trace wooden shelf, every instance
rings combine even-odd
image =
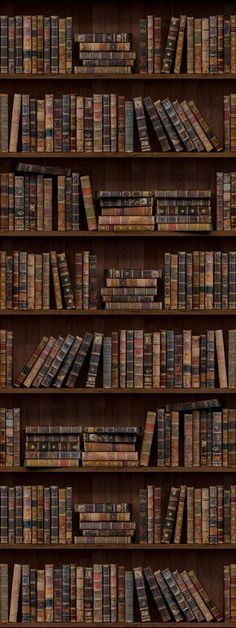
[[[228,310],[164,310],[166,309],[158,310],[134,310],[130,309],[120,310],[105,310],[101,309],[93,310],[68,310],[64,309],[60,310],[53,309],[47,310],[17,310],[8,309],[4,310],[0,310],[0,316],[64,316],[95,317],[132,316],[138,317],[143,316],[147,317],[154,316],[169,316],[173,317],[186,316],[236,316],[236,309]]]
[[[150,151],[151,152],[74,152],[27,152],[0,152],[0,159],[19,159],[20,161],[25,160],[35,159],[39,160],[44,159],[100,159],[178,159],[227,159],[236,160],[236,152],[204,152],[200,153],[196,152],[154,152]]]
[[[162,73],[154,74],[144,74],[135,72],[130,74],[122,74],[101,72],[101,73],[91,74],[93,73],[86,74],[82,73],[64,74],[32,74],[14,73],[8,74],[0,73],[0,80],[4,81],[27,80],[29,81],[34,80],[63,80],[71,81],[82,80],[103,80],[107,81],[112,80],[122,80],[130,81],[137,80],[141,81],[143,80],[148,81],[171,80],[192,80],[196,81],[207,80],[225,80],[232,81],[236,79],[236,74],[231,73],[213,74],[202,74],[186,73],[176,74],[172,73],[166,74]]]
[[[236,230],[228,231],[193,232],[170,232],[172,231],[164,232],[157,231],[117,232],[95,231],[79,231],[4,231],[0,232],[0,238],[47,238],[112,238],[110,239],[117,238],[166,238],[205,238],[236,238]]]
[[[86,467],[79,466],[75,467],[52,467],[48,468],[42,467],[0,467],[0,474],[24,474],[28,475],[32,473],[35,474],[39,473],[60,474],[68,473],[71,474],[83,474],[112,473],[125,474],[123,473],[132,474],[173,474],[197,474],[201,473],[208,474],[229,474],[236,473],[236,467],[159,467],[155,466],[151,467],[101,467]]]
[[[13,388],[4,388],[0,389],[0,395],[59,395],[64,395],[68,394],[75,395],[134,395],[168,395],[191,394],[198,395],[221,394],[236,395],[236,389],[225,388],[142,388],[138,389],[130,388],[123,389],[119,388],[69,388],[65,387],[59,388]]]
[[[16,550],[23,551],[27,550],[44,551],[50,551],[79,550],[77,551],[86,550],[121,550],[134,551],[138,550],[143,551],[149,550],[151,551],[156,550],[160,551],[164,550],[171,551],[181,551],[185,550],[187,551],[191,550],[197,551],[201,550],[205,551],[212,550],[216,551],[221,550],[236,550],[236,545],[232,544],[204,544],[200,545],[196,544],[149,544],[135,543],[127,544],[123,543],[115,544],[110,543],[92,544],[35,544],[21,544],[0,544],[0,551]]]
[[[54,623],[44,622],[40,622],[40,628],[55,628],[56,625],[59,628],[71,628],[72,625],[76,628],[86,628],[88,625],[88,623],[68,622],[64,622],[62,623],[58,622]],[[127,624],[128,623],[118,622],[107,623],[101,622],[89,622],[90,628],[104,628],[104,626],[112,626],[115,628],[127,628]],[[28,628],[30,624],[30,626],[38,626],[38,622],[31,622],[33,621],[25,623],[21,622],[10,623],[12,622],[1,622],[1,628],[7,628],[10,626],[14,627]],[[225,628],[236,628],[236,622],[224,622],[218,623],[214,621],[210,623],[211,628],[219,628],[219,625],[221,625]],[[163,623],[161,622],[148,622],[147,625],[151,628],[163,628]],[[192,628],[193,625],[196,625],[197,622],[189,623],[182,621],[180,625],[184,628]],[[135,628],[143,628],[143,622],[133,622],[128,624],[128,626],[132,626]],[[175,623],[174,621],[172,622],[166,622],[164,625],[167,628],[172,628]],[[204,625],[208,625],[207,622],[201,622],[201,626]]]

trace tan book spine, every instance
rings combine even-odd
[[[42,256],[42,261],[43,265],[42,269],[43,275],[42,296],[42,308],[47,311],[50,307],[50,254],[48,253],[43,253]]]
[[[37,583],[36,587],[37,601],[37,608],[36,610],[37,622],[44,622],[45,620],[45,574],[44,570],[37,570]]]
[[[174,69],[174,73],[180,73],[183,53],[183,49],[185,32],[186,28],[187,16],[185,15],[181,15],[180,18],[179,30],[178,35],[176,52]]]
[[[231,36],[230,40],[231,42],[230,59],[231,65],[230,69],[231,73],[236,73],[236,15],[231,15],[230,18],[230,28]]]
[[[187,487],[187,544],[190,544],[194,543],[194,488],[192,487]]]
[[[235,545],[236,541],[236,487],[235,485],[230,487],[230,500],[231,504],[230,521],[230,542]]]
[[[34,310],[35,306],[35,255],[29,252],[28,257],[28,274],[27,293],[28,309],[30,310]]]
[[[197,545],[202,543],[202,506],[201,508],[202,500],[202,493],[201,488],[195,488],[194,491],[194,541]]]
[[[223,331],[221,330],[215,330],[215,336],[216,348],[217,360],[218,368],[219,380],[220,388],[227,388],[227,375],[226,366],[225,353],[224,346]]]
[[[37,108],[37,112],[36,116],[37,122],[37,152],[42,154],[45,150],[45,112],[44,107],[45,109],[45,104],[44,100],[37,100],[36,102]]]
[[[35,309],[37,310],[41,310],[42,308],[42,255],[40,254],[36,254],[35,257]]]
[[[51,336],[48,341],[46,345],[38,358],[23,383],[25,387],[29,388],[43,364],[45,360],[53,346],[55,342],[55,337]]]
[[[21,580],[21,564],[14,564],[13,573],[12,583],[11,596],[10,605],[9,618],[9,622],[16,623],[17,621],[18,610],[19,602],[19,596]]]
[[[13,101],[12,115],[11,124],[10,135],[9,148],[9,152],[17,152],[18,141],[19,135],[19,127],[21,108],[21,94],[14,94]]]
[[[154,332],[153,335],[153,388],[160,388],[160,332]]]
[[[180,488],[180,492],[178,506],[177,511],[176,522],[174,538],[174,543],[178,544],[179,543],[181,542],[181,537],[183,522],[184,509],[185,505],[187,487],[183,484]]]
[[[83,622],[84,620],[84,567],[80,566],[76,566],[76,621],[79,622]]]
[[[6,251],[0,251],[0,281],[1,285],[0,298],[0,307],[2,310],[6,309]]]
[[[146,421],[141,452],[140,457],[140,466],[148,466],[150,457],[151,447],[153,439],[154,432],[156,420],[156,412],[154,412],[148,411]]]
[[[179,412],[172,411],[171,414],[171,466],[174,467],[179,466]]]
[[[52,272],[54,289],[56,305],[56,309],[63,309],[62,304],[62,297],[58,267],[56,251],[50,251],[50,256]]]
[[[202,543],[206,543],[208,544],[210,539],[209,538],[209,489],[207,488],[202,488],[202,499],[201,497],[202,503]]]
[[[154,488],[152,485],[148,485],[147,488],[147,524],[148,540],[148,544],[153,544],[154,538]]]
[[[194,17],[187,17],[187,73],[194,73]]]
[[[209,18],[202,18],[202,73],[204,74],[208,74],[209,72]]]
[[[77,152],[84,152],[84,98],[81,96],[77,96],[76,99],[76,140]]]

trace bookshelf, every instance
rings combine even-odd
[[[174,402],[219,397],[226,408],[236,408],[236,388],[218,388],[104,389],[99,382],[95,390],[83,387],[54,389],[13,388],[0,390],[1,407],[9,408],[18,405],[21,410],[21,467],[0,467],[2,484],[11,486],[29,484],[72,486],[74,503],[131,501],[133,517],[139,526],[139,490],[150,484],[161,485],[163,498],[162,515],[165,511],[171,485],[200,487],[221,484],[228,488],[235,483],[235,467],[155,467],[152,459],[149,467],[114,468],[110,467],[27,468],[23,466],[25,425],[109,425],[144,426],[147,410],[154,411],[170,400]],[[68,166],[84,175],[89,174],[93,190],[176,188],[209,188],[212,192],[214,214],[215,210],[215,177],[217,171],[236,171],[236,152],[189,153],[161,152],[157,149],[141,154],[136,135],[135,152],[96,153],[0,152],[0,170],[7,173],[18,161],[46,165]],[[44,562],[53,562],[57,565],[75,562],[84,566],[96,563],[118,563],[131,569],[140,565],[160,569],[195,570],[221,612],[223,608],[223,565],[236,561],[236,546],[232,544],[140,544],[136,540],[131,544],[0,544],[0,563],[28,562],[36,569],[43,568]],[[193,98],[206,115],[218,138],[223,142],[223,95],[235,92],[236,74],[141,74],[136,71],[130,75],[122,74],[0,74],[1,93],[30,93],[34,99],[52,91],[56,95],[73,92],[88,96],[94,93],[118,93],[130,98],[149,95],[153,98]],[[83,223],[80,231],[30,231],[0,231],[1,249],[11,252],[14,248],[35,253],[53,249],[65,251],[69,258],[86,248],[98,255],[98,273],[103,278],[103,269],[111,267],[159,268],[166,250],[176,253],[184,247],[186,251],[223,249],[225,253],[234,248],[235,231],[213,231],[208,233],[140,232],[119,233],[87,231]],[[105,311],[101,307],[95,311],[41,310],[28,311],[0,310],[0,327],[14,331],[13,380],[42,335],[76,333],[83,335],[87,329],[110,335],[121,328],[143,329],[147,332],[163,328],[180,330],[192,328],[199,335],[207,328],[227,330],[235,325],[236,310],[207,310]],[[163,42],[165,42],[172,13],[203,16],[222,13],[228,16],[236,11],[232,0],[181,1],[162,0],[158,2],[138,0],[81,0],[75,3],[71,0],[66,3],[41,0],[40,12],[45,15],[57,13],[61,16],[73,15],[73,32],[100,32],[127,31],[133,34],[133,48],[138,54],[139,44],[138,21],[149,13],[161,15],[163,24]],[[1,14],[9,15],[38,13],[29,0],[2,0]],[[141,628],[137,597],[135,593],[134,627]],[[57,626],[67,628],[71,622],[41,622],[42,628]],[[162,628],[162,621],[150,621],[149,628]],[[90,622],[91,627],[103,628],[104,622]],[[152,617],[159,616],[152,602],[150,606]],[[73,61],[78,59],[77,47],[73,44]],[[236,623],[224,621],[224,628],[232,628]],[[114,622],[116,628],[124,628],[125,622]],[[78,523],[73,513],[73,527],[78,531]],[[18,620],[15,625],[25,627],[29,624]],[[75,623],[79,627],[84,628],[87,623]],[[193,624],[183,621],[183,625],[188,628]],[[174,622],[167,622],[165,627],[170,628]],[[2,622],[2,628],[7,628],[9,623]],[[212,621],[211,626],[216,628],[218,622]]]

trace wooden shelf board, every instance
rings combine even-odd
[[[236,467],[159,467],[143,467],[139,466],[135,467],[86,467],[79,466],[75,467],[52,467],[48,468],[42,467],[0,467],[0,474],[17,474],[21,473],[27,475],[33,473],[51,473],[55,474],[66,473],[81,474],[113,473],[144,474],[185,474],[185,473],[189,474],[204,473],[215,474],[236,473]]]
[[[71,628],[71,624],[76,628],[86,628],[89,623],[67,622],[62,623],[58,622],[54,623],[44,622],[40,622],[40,628],[55,628],[55,624],[59,628]],[[105,623],[95,622],[89,622],[90,628],[104,628],[105,625],[111,626],[111,625],[115,628],[127,628],[127,625],[127,623],[123,622]],[[38,622],[31,622],[30,623],[16,622],[13,623],[9,622],[1,622],[1,628],[7,628],[10,626],[18,626],[22,628],[28,628],[30,624],[30,626],[38,626]],[[214,621],[210,623],[211,628],[219,628],[219,625],[224,626],[224,628],[236,628],[236,623],[232,622],[224,622],[218,623]],[[151,628],[163,628],[163,622],[148,622],[148,626]],[[135,628],[143,628],[143,622],[133,622],[130,624],[128,624]],[[180,625],[184,628],[193,628],[191,627],[197,623],[188,623],[183,621]],[[164,624],[166,628],[173,628],[174,621],[172,622],[167,622]],[[204,625],[208,625],[207,622],[201,622],[201,626]]]
[[[8,74],[0,73],[0,80],[44,80],[66,80],[70,81],[83,80],[99,80],[103,79],[107,81],[112,80],[140,80],[138,81],[147,80],[198,80],[236,80],[236,74],[231,73],[213,74],[178,73],[180,74],[170,73],[166,74],[162,73],[154,74],[145,74],[134,72],[135,73],[125,74],[110,73],[101,72],[101,73],[91,74],[93,73],[86,74],[82,73],[60,74],[48,74],[12,73]]]
[[[219,550],[236,550],[236,545],[232,544],[205,544],[201,545],[195,544],[148,544],[136,543],[126,544],[122,543],[116,544],[107,544],[103,543],[99,544],[78,544],[80,543],[72,544],[16,544],[0,544],[0,551],[17,550],[21,551],[30,550],[40,551],[45,550],[49,551],[80,550],[123,550],[134,551],[139,550],[144,551],[149,550],[153,551],[154,550],[163,551],[161,550],[174,551],[185,550],[187,551],[192,550],[196,551],[203,550],[203,551],[210,550],[218,551]]]
[[[194,394],[194,395],[225,394],[236,395],[236,388],[142,388],[138,389],[130,388],[123,389],[119,388],[69,388],[65,387],[59,388],[13,388],[4,388],[0,389],[0,395],[51,395],[49,394],[62,395],[68,394],[77,395],[79,394],[84,395],[105,395],[109,394],[114,395],[165,395]]]
[[[236,230],[232,231],[221,231],[199,232],[173,232],[169,231],[165,232],[156,231],[144,232],[146,231],[120,232],[92,231],[84,231],[79,231],[4,231],[0,232],[0,238],[4,238],[8,237],[13,238],[45,238],[49,237],[64,238],[124,238],[133,238],[182,238],[207,238],[211,237],[222,238],[236,238]]]
[[[11,159],[16,158],[21,161],[24,160],[35,159],[39,160],[44,159],[105,159],[183,159],[227,159],[236,160],[236,152],[228,152],[224,151],[220,152],[204,152],[200,153],[196,152],[155,152],[151,151],[149,152],[72,152],[0,152],[0,159]]]
[[[169,316],[173,317],[178,316],[236,316],[236,309],[228,310],[177,310],[132,310],[127,309],[123,310],[105,310],[101,309],[93,310],[68,310],[64,309],[60,310],[53,309],[45,310],[17,310],[8,309],[4,310],[0,310],[0,316],[80,316],[99,317],[128,316]]]

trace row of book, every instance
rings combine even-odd
[[[132,269],[123,269],[108,269],[104,271],[105,279],[105,287],[101,289],[102,302],[105,304],[105,309],[147,309],[154,309],[161,308],[162,304],[155,299],[159,296],[158,281],[162,275],[162,270]]]
[[[90,543],[94,544],[105,543],[119,544],[120,543],[129,544],[132,542],[136,528],[136,523],[131,518],[132,505],[125,502],[123,503],[117,503],[75,504],[75,511],[78,515],[78,519],[79,535],[74,538],[75,543]]]
[[[75,33],[75,41],[78,45],[78,65],[75,65],[74,70],[75,73],[118,73],[127,74],[131,73],[135,63],[136,53],[132,51],[132,34],[127,32],[119,33],[98,33]]]
[[[231,485],[229,489],[225,489],[221,484],[202,488],[183,485],[179,487],[171,487],[165,517],[162,523],[162,511],[161,488],[149,484],[145,489],[139,489],[139,517],[140,533],[139,542],[151,544],[156,543],[218,544],[227,543],[235,544],[236,532],[235,527],[236,487]],[[72,487],[66,487],[34,485],[33,486],[0,486],[0,544],[73,544],[72,520]],[[136,524],[131,518],[132,505],[128,503],[97,503],[73,504],[77,517],[75,526],[79,533],[74,539],[74,544],[130,544],[135,534]]]
[[[211,200],[212,197],[211,190],[159,190],[155,191],[156,205],[156,220],[157,230],[162,231],[210,231],[213,227],[213,222]]]
[[[236,15],[231,15],[228,20],[221,15],[200,18],[183,15],[179,17],[171,17],[164,51],[162,57],[161,17],[149,15],[145,19],[141,19],[139,23],[140,47],[139,72],[144,73],[168,73],[173,72],[177,74],[182,71],[187,73],[208,74],[235,73],[236,69],[236,57],[235,50],[236,40],[235,36],[236,22]]]
[[[7,230],[13,231],[26,230],[50,231],[55,227],[59,231],[80,230],[81,205],[82,201],[88,229],[96,229],[97,225],[95,216],[92,192],[89,176],[85,175],[80,177],[79,173],[72,173],[70,169],[20,163],[15,166],[15,173],[0,173],[0,227],[2,231]],[[56,211],[56,221],[54,215],[54,207]]]
[[[233,230],[236,228],[236,173],[234,172],[226,173],[220,172],[216,174],[216,230],[226,231]]]
[[[140,527],[140,543],[151,544],[155,543],[176,544],[183,542],[190,544],[210,544],[235,543],[236,533],[235,527],[236,489],[235,485],[226,490],[222,485],[210,486],[205,488],[191,487],[184,485],[177,487],[171,486],[165,517],[162,524],[161,487],[149,485],[145,488],[139,490]]]
[[[7,255],[7,251],[0,251],[0,275],[1,279],[0,306],[2,310],[12,309],[33,310],[50,309],[52,298],[50,291],[51,283],[53,286],[55,309],[95,309],[97,305],[97,256],[85,251],[75,254],[75,290],[73,290],[67,262],[66,254],[53,251],[47,253],[35,254],[22,251],[14,251],[12,255]]]
[[[193,570],[179,572],[177,569],[171,572],[169,568],[153,570],[149,567],[136,567],[127,569],[124,565],[95,563],[87,567],[67,563],[57,568],[54,564],[46,564],[40,569],[32,568],[30,564],[14,564],[13,573],[11,577],[11,590],[8,585],[9,571],[8,564],[0,565],[1,584],[0,597],[2,603],[0,617],[1,621],[16,623],[19,616],[22,622],[71,622],[132,623],[136,621],[147,622],[157,619],[164,622],[175,621],[194,621],[201,622],[222,621],[222,615]],[[235,621],[234,601],[235,587],[234,581],[236,569],[236,565],[230,565],[227,591],[231,616],[231,621]],[[138,604],[134,604],[136,594]]]
[[[158,467],[175,467],[179,466],[192,467],[234,467],[236,463],[236,409],[222,409],[218,398],[198,401],[170,404],[155,411],[148,411],[141,446],[139,446],[141,431],[138,427],[129,428],[122,426],[97,427],[59,426],[25,426],[25,466],[78,466],[82,458],[82,466],[147,466],[154,464]],[[19,438],[20,432],[20,409],[9,410],[1,409],[1,456],[0,461],[2,466],[16,466],[20,464]],[[12,413],[15,419],[12,423]]]
[[[51,16],[35,15],[22,15],[12,16],[0,15],[0,38],[1,42],[0,69],[0,73],[30,73],[34,74],[39,73],[51,74],[63,73],[72,73],[72,17],[60,17],[56,15]]]
[[[136,120],[141,152],[151,152],[151,146],[149,134],[151,125],[161,150],[180,152],[184,150],[202,152],[221,151],[223,147],[193,100],[173,101],[167,98],[153,102],[151,98],[136,97],[131,100],[116,94],[96,94],[84,97],[73,94],[66,94],[56,99],[53,94],[45,94],[44,98],[36,99],[27,94],[14,93],[12,107],[8,111],[8,94],[0,94],[0,120],[3,131],[1,135],[0,150],[12,152],[20,151],[25,152],[130,152],[134,152],[134,117]],[[233,140],[227,150],[234,150]],[[230,98],[234,102],[234,94]],[[145,110],[148,116],[146,120]],[[229,124],[231,118],[229,112]],[[232,130],[230,137],[234,135]]]
[[[164,308],[170,310],[191,310],[236,309],[236,252],[232,251],[226,253],[216,250],[214,251],[194,251],[191,253],[184,251],[180,251],[176,254],[165,252],[164,257]]]
[[[155,464],[159,467],[170,467],[183,466],[187,467],[232,466],[236,465],[236,442],[235,438],[236,422],[236,409],[221,408],[221,403],[216,399],[201,401],[169,404],[164,408],[160,408],[156,412],[148,410],[140,455],[140,466],[148,466],[155,456]],[[156,443],[155,454],[154,447]]]
[[[75,288],[73,286],[65,252],[59,253],[52,251],[48,253],[34,254],[15,250],[11,256],[5,251],[0,251],[0,274],[1,278],[0,309],[49,309],[53,301],[57,309],[97,309],[97,256],[85,251],[75,254]],[[233,250],[227,253],[219,251],[195,251],[191,254],[181,250],[178,254],[164,253],[164,306],[166,310],[189,310],[236,309],[236,254]],[[161,293],[157,283],[162,275],[162,270],[132,269],[105,269],[105,287],[101,288],[102,303],[105,304],[105,309],[162,309]],[[51,276],[54,293],[54,300],[50,294]]]
[[[228,370],[226,366],[224,338],[222,330],[207,330],[206,334],[196,335],[189,328],[181,333],[173,330],[164,330],[153,332],[145,332],[141,330],[124,330],[113,332],[109,337],[97,332],[86,332],[84,338],[67,334],[66,339],[59,335],[58,338],[43,336],[40,342],[30,356],[14,383],[16,387],[62,386],[75,387],[86,358],[90,354],[85,387],[96,387],[101,355],[103,355],[103,388],[213,388],[218,384],[219,388],[236,387],[236,366],[235,362],[236,346],[236,330],[228,330]]]
[[[161,17],[148,15],[145,19],[139,21],[139,71],[148,73],[171,72],[179,73],[184,65],[188,73],[234,73],[236,68],[235,49],[235,26],[236,16],[232,14],[228,20],[222,15],[198,18],[184,16],[171,17],[169,29],[163,55],[161,55]],[[29,15],[6,16],[2,15],[0,19],[0,31],[1,45],[0,68],[1,73],[28,73],[63,74],[72,72],[72,17]],[[131,51],[132,33],[105,33],[75,33],[75,42],[79,44],[78,58],[79,64],[73,68],[76,73],[100,72],[131,73],[137,54]],[[185,55],[185,33],[187,46]]]
[[[84,208],[88,230],[124,231],[129,230],[155,230],[155,223],[158,230],[207,231],[213,229],[213,222],[211,201],[212,197],[211,190],[125,190],[119,191],[99,190],[94,193],[94,200],[89,175],[80,176],[69,169],[31,164],[18,163],[15,168],[15,173],[0,173],[0,230],[46,230],[57,229],[61,231],[80,230],[81,202]],[[216,230],[234,230],[236,223],[236,211],[235,172],[226,173],[218,172],[216,176]],[[98,212],[98,226],[96,214]]]
[[[81,458],[83,466],[140,466],[175,467],[181,466],[190,467],[234,467],[236,463],[236,411],[232,408],[222,408],[219,399],[192,401],[174,404],[167,404],[165,408],[161,408],[156,411],[148,411],[143,436],[140,443],[141,431],[138,427],[110,426],[97,427],[44,425],[36,426],[25,426],[25,466],[55,467],[60,466],[79,466]],[[0,408],[0,466],[20,466],[20,408]]]
[[[21,486],[0,486],[0,543],[4,544],[25,543],[60,544],[72,543],[72,487],[67,487],[63,488],[56,486],[51,486],[47,487],[40,485],[34,485],[32,486],[25,485]]]

